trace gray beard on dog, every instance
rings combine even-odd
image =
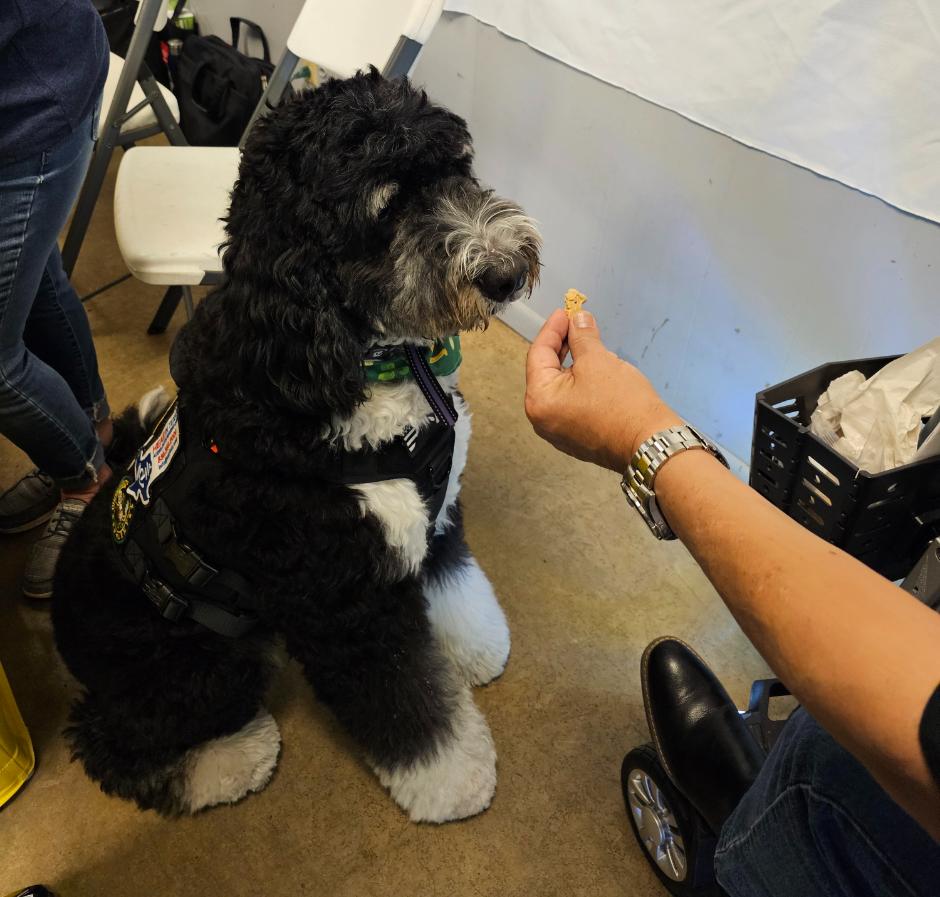
[[[502,305],[531,292],[538,279],[541,238],[536,225],[518,206],[469,180],[453,179],[444,185],[431,212],[406,217],[399,225],[389,253],[394,259],[393,285],[395,290],[385,325],[386,333],[432,339],[467,330],[483,329]],[[526,273],[524,284],[500,302],[487,297],[478,284],[488,267],[510,271],[522,264]]]

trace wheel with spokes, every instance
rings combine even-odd
[[[622,787],[626,810],[634,835],[653,871],[669,892],[678,897],[703,897],[717,893],[713,870],[715,838],[699,814],[677,790],[665,772],[652,744],[645,744],[631,750],[624,759],[621,772]]]

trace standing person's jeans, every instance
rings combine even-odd
[[[97,128],[98,106],[69,137],[37,156],[0,165],[0,432],[29,455],[35,464],[66,490],[81,490],[97,480],[97,472],[105,460],[94,424],[110,416],[86,314],[63,270],[56,241],[81,186],[90,158]]]
[[[802,708],[790,719],[757,779],[723,827],[716,852],[715,865],[718,880],[730,897],[934,897],[940,894],[940,846],[890,798],[854,757],[838,745]]]

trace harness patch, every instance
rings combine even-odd
[[[149,505],[151,498],[151,486],[169,467],[180,446],[180,438],[178,405],[174,403],[171,411],[148,442],[139,450],[133,464],[133,481],[127,487],[126,492],[129,497],[145,506]]]
[[[129,479],[126,475],[121,480],[117,488],[113,494],[111,506],[111,516],[112,534],[114,541],[118,544],[123,544],[127,537],[135,505],[133,501],[127,494],[127,490],[129,483]]]

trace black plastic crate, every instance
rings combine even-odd
[[[750,477],[750,485],[812,532],[838,546],[892,580],[904,578],[921,556],[929,540],[940,533],[940,456],[874,474],[863,471],[808,431],[809,423],[818,399],[833,379],[855,369],[868,378],[898,355],[825,364],[757,394]]]

